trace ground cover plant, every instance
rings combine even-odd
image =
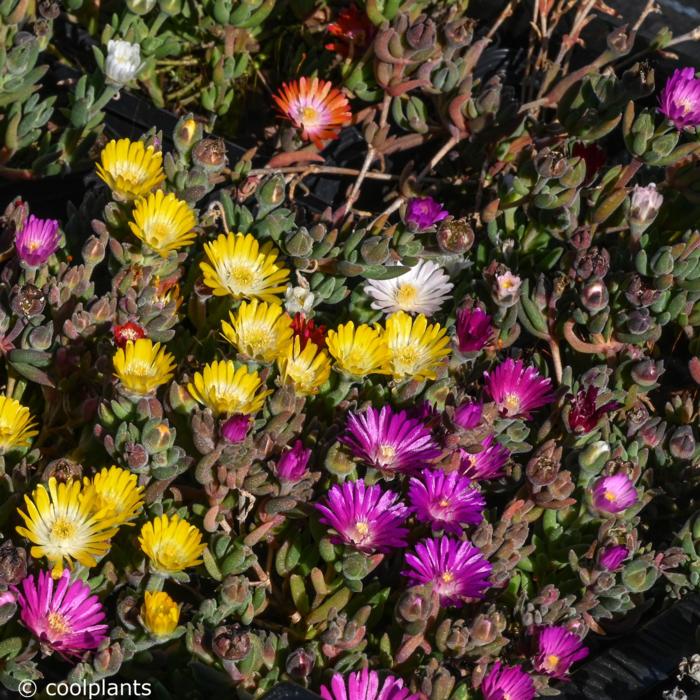
[[[602,0],[497,2],[486,12],[465,2],[394,1],[349,4],[307,0],[129,0],[125,3],[4,0],[0,2],[0,167],[7,203],[0,221],[0,682],[11,691],[45,690],[48,683],[146,683],[157,698],[258,697],[287,679],[331,700],[523,700],[557,693],[573,670],[613,638],[700,586],[698,387],[700,383],[700,78],[672,52],[700,34],[637,36],[658,7],[650,0],[624,21]],[[158,124],[129,139],[110,126],[110,108],[128,93],[173,111],[175,127],[166,134]],[[20,196],[24,183],[87,172],[73,201],[46,215],[40,195]],[[244,145],[243,158],[230,160],[223,137]],[[66,26],[86,41],[67,50]]]

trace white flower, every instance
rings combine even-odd
[[[497,274],[495,278],[495,284],[492,295],[496,303],[507,308],[513,306],[519,299],[522,282],[520,277],[512,274],[508,269],[501,274]]]
[[[657,191],[656,185],[652,183],[646,187],[635,186],[632,192],[630,214],[630,223],[633,234],[640,235],[651,225],[656,218],[663,202],[663,195]]]
[[[108,80],[113,83],[120,86],[124,85],[136,77],[142,65],[140,53],[140,46],[123,40],[109,40],[107,47],[107,55],[104,67],[104,72]]]
[[[313,308],[315,296],[307,287],[299,286],[294,287],[288,287],[285,293],[285,299],[284,306],[287,312],[292,315],[299,313],[308,314]]]
[[[437,312],[446,299],[449,298],[453,285],[441,267],[432,261],[421,260],[418,264],[405,273],[395,278],[387,280],[372,280],[365,284],[364,292],[374,300],[371,305],[373,309],[380,310],[388,314],[400,311],[423,314],[429,316]]]

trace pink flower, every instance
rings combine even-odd
[[[16,235],[15,244],[18,257],[31,267],[37,267],[44,264],[53,253],[58,249],[60,238],[58,221],[49,219],[40,219],[31,214],[23,227]]]
[[[493,568],[479,549],[469,542],[457,540],[446,536],[425,540],[417,544],[413,553],[406,554],[405,559],[408,568],[402,572],[415,585],[431,583],[438,594],[442,605],[461,607],[467,600],[482,599],[486,590],[490,585],[489,579]]]
[[[481,421],[483,413],[483,404],[476,402],[468,402],[458,407],[455,411],[453,420],[455,424],[465,430],[469,430],[477,427]]]
[[[463,353],[480,351],[489,343],[493,334],[493,328],[491,324],[492,317],[479,307],[475,307],[470,309],[465,308],[461,309],[457,312],[456,324],[456,338],[458,350]]]
[[[620,404],[616,401],[609,401],[599,407],[596,406],[599,390],[594,386],[590,386],[586,389],[582,389],[574,396],[569,396],[571,403],[571,408],[568,417],[569,426],[572,431],[576,433],[588,433],[595,429],[604,415],[619,408]]]
[[[475,488],[470,479],[455,472],[447,474],[439,470],[424,469],[420,478],[411,478],[408,497],[418,520],[430,523],[433,529],[452,533],[458,536],[462,534],[464,525],[478,525],[483,519],[482,513],[486,504],[483,494]]]
[[[419,696],[411,693],[402,680],[391,675],[386,675],[382,683],[377,672],[364,669],[344,677],[339,673],[334,674],[331,681],[330,688],[322,685],[320,692],[323,700],[419,700]]]
[[[56,581],[45,571],[39,572],[38,579],[33,575],[27,577],[21,582],[17,597],[22,622],[31,631],[44,647],[65,656],[74,656],[86,650],[95,650],[108,635],[108,626],[102,622],[105,618],[104,608],[96,595],[92,595],[89,585],[80,580],[70,582],[70,569],[64,569],[62,576]]]
[[[588,655],[588,649],[582,645],[580,638],[563,626],[547,626],[539,630],[538,637],[538,651],[533,661],[534,669],[549,676],[561,679],[565,678],[571,666]]]
[[[294,444],[292,448],[284,452],[277,463],[276,470],[277,475],[280,481],[286,481],[292,483],[296,483],[302,480],[307,472],[307,467],[312,450],[310,449],[305,449],[301,440],[297,440]]]
[[[678,130],[700,125],[700,81],[695,76],[695,69],[691,67],[676,69],[673,74],[668,80],[659,98],[660,112],[670,120]]]
[[[481,690],[484,700],[532,700],[535,696],[535,686],[529,675],[519,666],[506,666],[497,661],[485,677],[481,685]]]
[[[635,504],[638,499],[638,495],[634,485],[629,477],[626,474],[620,473],[610,476],[602,477],[597,480],[593,488],[593,503],[596,508],[601,511],[613,514],[621,512]]]
[[[409,200],[404,218],[409,227],[415,230],[425,230],[445,219],[449,216],[449,212],[439,203],[431,197],[427,196],[422,198],[413,198]]]
[[[502,416],[512,418],[523,418],[530,419],[532,411],[551,402],[554,398],[550,378],[543,378],[534,367],[525,367],[522,361],[508,358],[491,372],[484,372],[486,381],[485,390],[496,403]]]
[[[613,545],[605,548],[598,553],[598,562],[601,567],[608,571],[614,571],[618,569],[622,563],[629,555],[629,551],[625,545]]]
[[[345,544],[364,552],[387,552],[394,548],[406,546],[407,529],[405,525],[409,510],[404,504],[398,501],[398,495],[391,491],[383,491],[381,485],[366,486],[363,480],[334,486],[328,493],[324,504],[315,504],[315,508],[321,513],[320,521],[335,530],[337,534],[332,541]]]
[[[241,414],[235,414],[222,423],[221,428],[221,434],[226,441],[232,444],[237,444],[243,442],[246,437],[251,424],[251,420],[250,416]]]
[[[481,481],[499,478],[504,475],[503,469],[510,456],[510,450],[496,441],[493,435],[489,435],[481,443],[482,449],[478,452],[472,453],[460,448],[461,463],[460,467],[461,473],[473,480]]]

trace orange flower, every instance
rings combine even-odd
[[[347,98],[329,82],[316,78],[308,79],[303,77],[296,81],[284,84],[279,94],[272,96],[283,115],[302,131],[303,137],[312,141],[320,150],[323,146],[323,141],[336,138],[341,128],[350,122],[351,114]]]

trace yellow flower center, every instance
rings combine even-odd
[[[359,521],[361,522],[357,522],[355,528],[358,533],[359,534],[363,536],[367,535],[369,531],[369,527],[367,523],[363,522]]]
[[[64,616],[57,612],[50,612],[47,616],[47,622],[51,631],[57,634],[66,634],[70,632],[71,628],[64,617]]]
[[[396,456],[396,451],[394,447],[390,445],[380,445],[377,451],[377,456],[380,462],[387,463],[391,461]]]
[[[546,657],[545,664],[551,670],[555,670],[560,660],[557,655],[551,654]]]
[[[245,289],[250,288],[254,280],[253,273],[249,267],[241,266],[236,266],[229,270],[229,280],[232,285],[239,289]]]
[[[29,251],[33,252],[40,248],[40,244],[38,241],[34,240],[29,240],[27,248],[28,246]]]
[[[604,493],[604,497],[607,501],[612,502],[615,500],[615,494],[612,492],[608,490],[607,489]]]
[[[693,102],[688,98],[683,98],[676,101],[676,106],[681,108],[684,116],[688,114],[693,108]]]
[[[417,365],[419,361],[419,354],[414,347],[405,347],[396,351],[392,358],[393,360],[394,370],[396,375],[407,374],[414,374],[414,369]]]
[[[415,301],[418,294],[417,288],[413,284],[404,283],[396,290],[396,299],[397,305],[403,309],[409,308]]]
[[[308,125],[316,122],[318,118],[318,112],[313,106],[307,106],[302,109],[301,118],[302,122]]]
[[[445,571],[441,576],[442,581],[445,583],[450,583],[454,580],[454,576],[452,572],[449,571]]]
[[[448,507],[449,505],[449,501],[447,498],[443,498],[439,503],[438,505],[443,508]]]
[[[273,336],[269,328],[258,327],[250,330],[246,335],[245,338],[250,349],[252,355],[261,355],[269,348],[273,341]]]
[[[51,531],[52,538],[63,540],[72,538],[75,534],[76,530],[74,523],[64,518],[59,518],[53,525]]]
[[[149,362],[144,361],[137,358],[134,358],[131,363],[127,366],[126,370],[128,374],[140,376],[149,376],[153,374],[153,365]]]
[[[520,399],[518,395],[513,393],[509,393],[504,397],[503,404],[509,414],[514,414],[519,412],[520,406]]]

